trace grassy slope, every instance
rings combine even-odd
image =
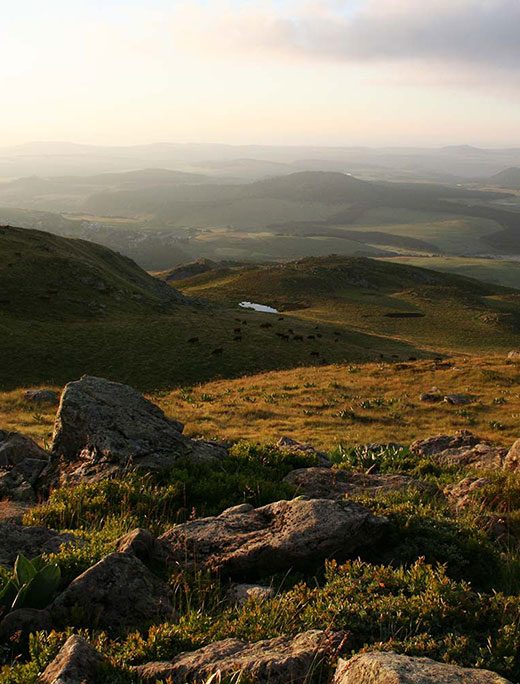
[[[313,366],[284,371],[268,372],[232,380],[219,380],[189,388],[153,392],[149,396],[171,416],[185,422],[188,434],[236,440],[241,438],[269,442],[285,434],[330,450],[340,443],[356,444],[395,441],[406,444],[417,438],[460,429],[470,429],[487,438],[508,446],[518,435],[520,365],[498,356],[470,358],[460,356],[451,360],[445,368],[425,360],[396,365],[384,364]],[[54,408],[38,408],[24,401],[22,389],[0,392],[0,424],[4,429],[19,430],[43,442],[49,435],[54,417]],[[419,394],[434,387],[445,393],[471,393],[479,398],[469,406],[458,407],[445,404],[427,404],[419,401]]]
[[[129,260],[92,243],[61,238],[36,231],[2,229],[0,236],[0,285],[4,303],[0,305],[0,355],[9,361],[1,369],[0,386],[6,388],[43,382],[63,383],[84,373],[103,375],[147,389],[197,382],[213,378],[236,376],[244,373],[308,364],[316,347],[306,336],[315,333],[315,321],[299,321],[292,324],[296,333],[305,337],[305,342],[286,342],[275,335],[291,325],[272,316],[239,311],[235,300],[230,307],[181,303],[172,289],[148,275]],[[322,325],[323,339],[329,350],[320,356],[331,362],[374,359],[381,354],[396,354],[403,358],[421,353],[413,345],[345,330],[338,343],[334,343],[334,325]],[[234,341],[234,330],[238,325],[243,328],[241,341]],[[216,357],[210,352],[221,347],[224,352]],[[189,344],[188,339],[198,337],[199,343]],[[261,328],[264,322],[272,323],[272,328]]]
[[[287,264],[204,274],[176,284],[187,294],[224,302],[250,300],[289,310],[294,318],[352,327],[364,332],[383,335],[425,347],[454,351],[470,352],[504,350],[516,346],[520,329],[520,305],[519,292],[457,276],[380,261],[339,257],[329,257],[320,259],[306,259]],[[388,318],[385,313],[406,312],[425,314],[422,318]]]

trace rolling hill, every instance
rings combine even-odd
[[[520,190],[520,167],[511,167],[492,176],[488,181],[489,185],[501,187],[508,189]]]
[[[323,258],[310,258],[284,264],[211,271],[175,284],[189,296],[197,296],[224,303],[246,300],[270,305],[296,318],[344,325],[369,334],[379,334],[430,349],[466,352],[505,350],[517,345],[520,333],[520,291],[506,288],[455,275],[380,260],[332,256]]]
[[[238,309],[238,302],[205,304],[182,295],[165,283],[152,277],[130,260],[94,243],[60,237],[40,231],[1,227],[0,232],[0,356],[5,359],[0,376],[0,386],[4,388],[44,382],[63,383],[84,373],[103,375],[147,389],[191,384],[218,377],[232,377],[251,372],[329,362],[368,360],[383,356],[401,358],[429,355],[412,344],[341,327],[337,336],[333,323],[321,325],[318,334],[315,321],[302,320],[289,322],[276,316]],[[292,326],[294,334],[289,336],[286,329]],[[323,342],[317,347],[317,333]]]

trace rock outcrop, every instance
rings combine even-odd
[[[26,526],[13,522],[1,522],[0,527],[0,565],[12,566],[16,559],[17,555],[22,554],[31,559],[44,553],[51,553],[58,552],[64,543],[79,544],[79,540],[70,534],[59,533],[48,528],[33,526]]]
[[[285,482],[297,488],[297,493],[313,498],[341,499],[350,496],[359,494],[373,496],[383,492],[412,490],[422,492],[429,495],[433,495],[439,492],[435,486],[404,475],[388,475],[352,473],[334,468],[305,468],[292,471],[284,478]]]
[[[67,384],[62,395],[56,419],[52,444],[52,464],[44,475],[47,486],[62,482],[91,481],[120,474],[129,469],[141,469],[147,471],[168,469],[181,457],[207,460],[224,456],[227,450],[213,443],[188,439],[182,435],[183,425],[177,421],[167,418],[161,409],[146,399],[133,388],[101,378],[85,376],[79,380]]]
[[[56,627],[74,626],[117,630],[139,626],[161,619],[166,620],[172,616],[171,594],[168,586],[151,572],[138,558],[129,553],[112,553],[87,570],[74,580],[55,600],[48,609]]]
[[[462,430],[452,435],[440,435],[423,440],[418,440],[412,443],[409,450],[418,457],[430,459],[442,466],[452,466],[483,468],[502,468],[507,454],[507,450],[488,443],[466,430]]]
[[[260,601],[269,600],[275,596],[274,588],[255,584],[233,584],[230,588],[228,593],[231,603],[240,606],[251,600]]]
[[[35,500],[35,486],[40,475],[48,462],[49,455],[31,439],[19,433],[0,431],[0,499],[6,499],[23,502],[31,502]]]
[[[241,580],[268,575],[291,568],[308,568],[330,557],[345,558],[376,541],[383,532],[387,523],[386,518],[374,516],[369,510],[353,502],[341,502],[324,499],[299,499],[281,501],[256,509],[246,504],[226,510],[221,515],[191,521],[175,526],[159,539],[169,547],[169,561],[181,566],[185,563],[201,565],[224,576]]]
[[[508,452],[504,460],[504,468],[507,470],[516,471],[520,471],[520,438],[512,446]]]
[[[511,684],[511,682],[488,670],[470,669],[437,662],[428,658],[403,656],[392,652],[374,652],[355,656],[348,661],[340,660],[333,679],[333,684]]]
[[[98,676],[98,671],[103,660],[100,654],[81,636],[75,635],[68,638],[56,657],[47,667],[38,680],[38,684],[95,684],[99,681]]]
[[[156,662],[134,667],[134,671],[143,682],[165,681],[169,678],[179,682],[203,682],[217,672],[224,678],[240,673],[248,681],[253,681],[259,684],[284,684],[310,681],[311,675],[338,646],[342,638],[340,634],[329,636],[322,631],[312,630],[293,637],[280,637],[249,644],[237,639],[228,639],[211,644],[196,651],[181,654],[171,662]]]

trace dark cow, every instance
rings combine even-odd
[[[215,356],[223,354],[224,350],[223,348],[217,348],[213,350],[212,350],[211,354]]]
[[[188,339],[188,343],[193,344],[197,343],[201,340],[200,339],[199,337],[192,337]]]

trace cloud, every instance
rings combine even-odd
[[[396,0],[324,0],[312,2],[272,2],[261,0],[238,3],[218,1],[207,3],[189,2],[183,4],[177,16],[181,29],[176,38],[200,50],[210,50],[215,55],[243,54],[257,57],[326,60],[354,65],[386,63],[395,64],[405,63],[458,69],[470,80],[474,71],[513,73],[520,63],[520,0]]]

